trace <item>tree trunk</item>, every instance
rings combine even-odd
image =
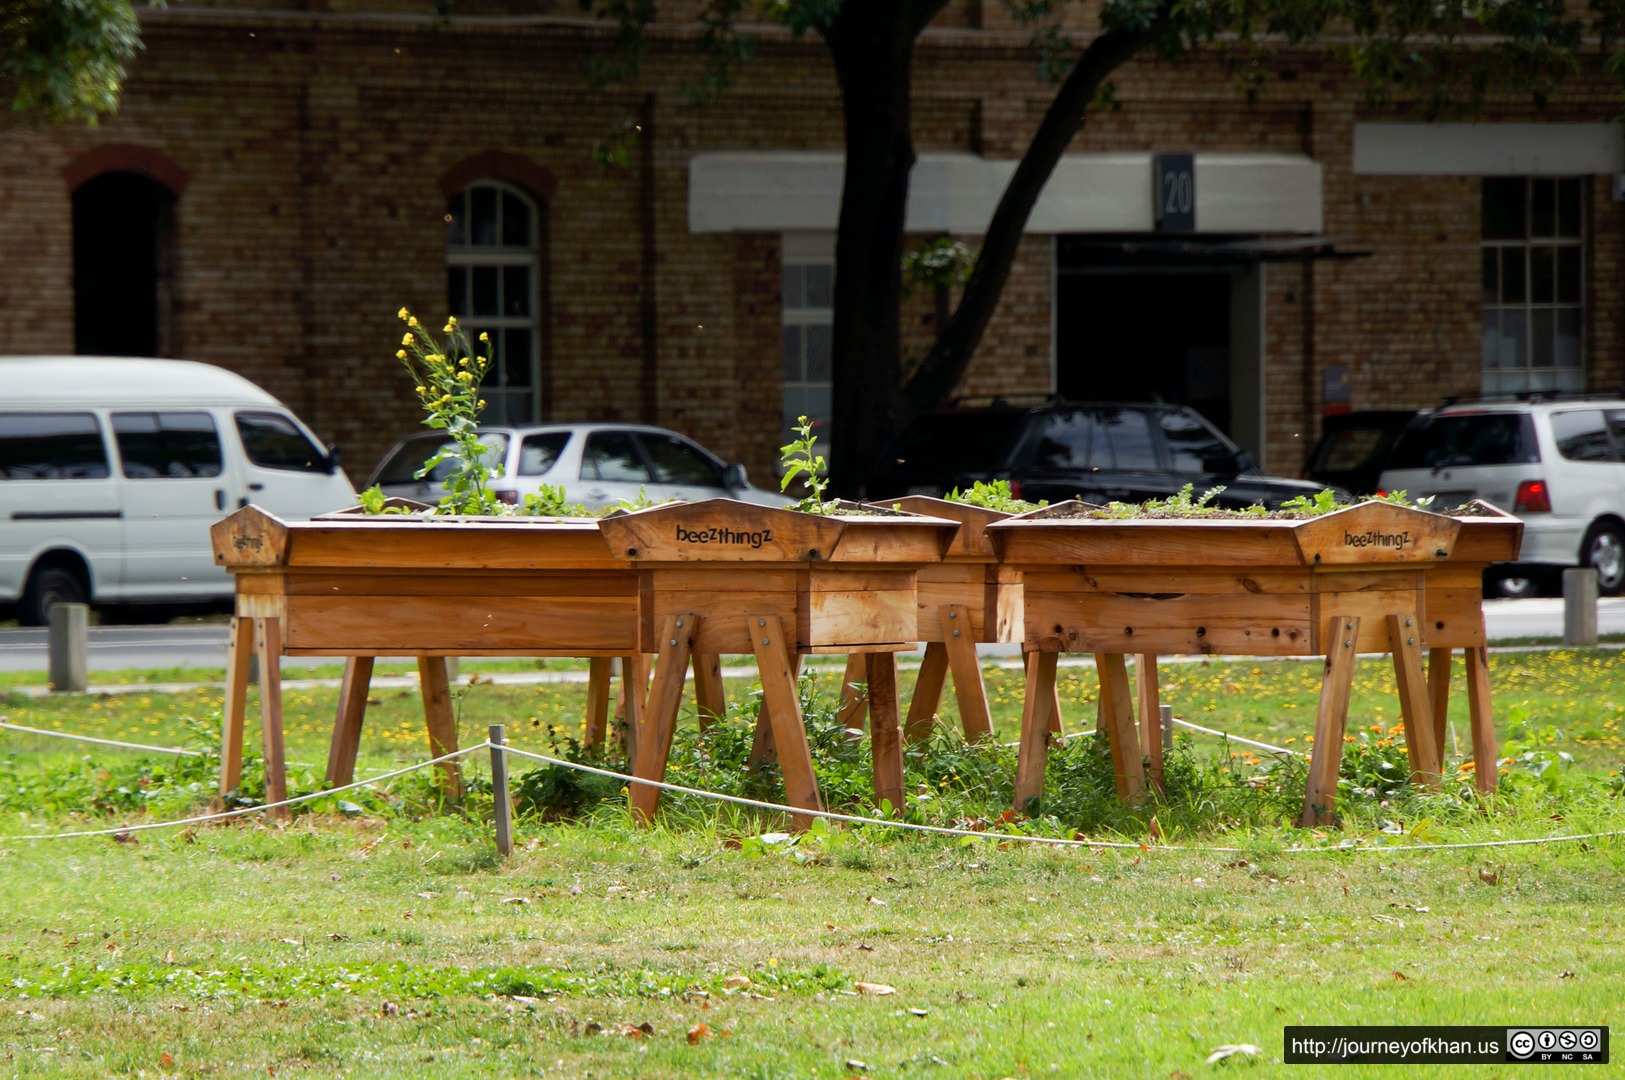
[[[876,457],[890,441],[893,405],[899,394],[901,377],[900,340],[901,264],[909,177],[915,158],[910,128],[912,56],[918,35],[947,0],[867,0],[846,4],[822,32],[836,70],[844,108],[845,166],[836,247],[832,340],[833,407],[830,464],[830,490],[843,496],[863,496]]]

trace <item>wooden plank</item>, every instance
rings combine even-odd
[[[660,637],[655,629],[669,616],[689,611],[700,619],[700,634],[693,642],[693,651],[711,654],[747,654],[751,652],[751,639],[739,616],[742,611],[773,611],[789,626],[795,626],[798,612],[798,599],[795,592],[782,590],[697,592],[686,590],[667,590],[662,587],[663,575],[658,575],[648,606],[642,614],[644,649],[656,648]],[[751,575],[740,573],[738,578],[747,578]]]
[[[1314,580],[1312,568],[1295,566],[1284,567],[1128,566],[1095,563],[1086,565],[1027,567],[1020,576],[1028,589],[1044,593],[1126,594],[1146,598],[1169,598],[1192,595],[1230,597],[1271,595],[1290,596],[1310,593]]]
[[[417,659],[430,754],[433,759],[458,750],[458,737],[455,715],[451,698],[448,667],[444,657],[420,655]],[[456,759],[437,766],[443,791],[448,799],[460,799],[462,794],[461,769]]]
[[[1050,730],[1050,712],[1055,696],[1057,653],[1033,650],[1025,654],[1026,677],[1015,792],[1014,809],[1020,813],[1034,813],[1043,792]]]
[[[1315,653],[1323,652],[1324,643],[1338,636],[1328,630],[1337,617],[1354,617],[1360,620],[1360,630],[1354,646],[1357,652],[1388,652],[1390,642],[1386,620],[1390,614],[1413,618],[1422,605],[1421,581],[1418,577],[1415,589],[1317,594],[1312,595],[1313,625],[1317,631],[1311,642]]]
[[[867,654],[853,653],[848,655],[838,691],[838,717],[843,727],[849,730],[863,730],[869,703]]]
[[[662,782],[665,777],[689,660],[691,643],[697,628],[695,615],[674,613],[664,621],[662,646],[657,655],[653,681],[635,738],[632,775],[640,779]],[[651,823],[661,795],[660,788],[633,783],[628,796],[634,820],[643,825]]]
[[[1023,630],[1025,605],[1025,585],[1019,574],[1012,574],[1001,567],[989,574],[990,580],[984,584],[983,617],[983,641],[1011,643],[1020,641]]]
[[[786,789],[786,801],[790,806],[810,810],[822,810],[822,805],[808,745],[791,660],[793,652],[778,616],[768,613],[747,615],[763,685],[763,704],[769,712],[774,742]],[[796,830],[804,830],[811,826],[811,817],[799,814],[791,816]]]
[[[1009,513],[928,496],[907,496],[894,500],[881,500],[882,505],[893,506],[906,512],[960,522],[960,528],[945,553],[945,558],[975,560],[985,562],[994,559],[992,545],[985,532],[987,526],[1010,517]]]
[[[1096,664],[1100,682],[1100,698],[1112,760],[1114,777],[1120,799],[1132,805],[1143,799],[1145,782],[1144,762],[1141,750],[1124,655],[1119,653],[1096,654]]]
[[[949,666],[946,647],[941,641],[928,641],[916,679],[904,730],[905,741],[910,745],[925,741],[932,733]]]
[[[1359,618],[1351,617],[1337,621],[1336,628],[1342,631],[1330,643],[1316,717],[1315,743],[1312,752],[1304,808],[1299,820],[1299,827],[1308,828],[1330,823],[1334,819],[1336,784],[1341,762],[1351,683],[1357,652],[1354,644],[1359,632]]]
[[[974,572],[974,580],[948,582],[927,580],[923,569],[917,587],[917,632],[923,641],[942,641],[946,630],[940,620],[940,610],[946,606],[955,606],[961,613],[961,618],[969,621],[973,642],[995,640],[988,636],[985,624],[985,604],[990,591],[983,579],[984,566],[973,564],[953,567],[954,569]]]
[[[1285,656],[1310,654],[1311,617],[1309,597],[1262,596],[1244,603],[1215,604],[1210,597],[1184,596],[1165,599],[1115,596],[1082,597],[1042,593],[1030,587],[1026,590],[1024,642],[1054,651],[1183,654],[1226,653]]]
[[[353,779],[375,660],[373,656],[357,656],[346,659],[341,684],[338,709],[332,734],[326,771],[326,782],[331,787],[349,785]]]
[[[1003,563],[1012,566],[1091,564],[1157,566],[1292,566],[1302,562],[1292,535],[1292,523],[1265,521],[1111,521],[1075,519],[1045,520],[1014,518],[987,527]]]
[[[904,764],[900,725],[900,708],[898,692],[895,653],[872,653],[866,655],[866,678],[871,717],[871,739],[874,791],[874,805],[878,808],[889,802],[892,816],[901,818],[906,810],[904,790]]]
[[[253,620],[239,616],[231,619],[228,641],[228,653],[224,696],[222,707],[221,769],[218,792],[222,798],[238,787],[241,779],[243,737],[246,717],[246,694],[256,638]]]
[[[602,747],[609,719],[611,659],[606,657],[591,657],[589,661],[586,710],[583,743],[588,749],[597,749]]]
[[[1432,706],[1422,666],[1422,643],[1416,619],[1410,616],[1390,615],[1386,620],[1389,635],[1413,784],[1436,790],[1441,782],[1441,749],[1432,712]]]
[[[1141,741],[1147,761],[1147,777],[1158,792],[1164,789],[1164,768],[1160,708],[1160,692],[1156,654],[1138,654],[1135,665],[1136,703]]]
[[[812,647],[839,646],[919,640],[916,595],[912,589],[836,592],[811,592],[807,598],[807,637],[797,644]]]
[[[757,771],[765,764],[777,761],[777,752],[773,737],[773,727],[770,704],[764,694],[758,713],[757,723],[753,733],[753,745],[746,763],[749,771]],[[803,658],[800,653],[792,654],[789,661],[792,677],[798,681]],[[799,692],[797,700],[799,706]]]
[[[1487,654],[1486,647],[1480,646],[1465,650],[1468,705],[1474,755],[1475,787],[1478,791],[1486,793],[1494,792],[1498,785],[1498,759],[1494,728]]]
[[[649,661],[647,655],[639,651],[621,657],[621,675],[617,703],[617,721],[615,725],[615,735],[629,762],[634,757],[637,731],[641,725],[642,712],[646,698],[649,681]]]
[[[450,596],[465,599],[491,597],[513,598],[524,597],[636,597],[639,583],[634,570],[505,570],[474,573],[458,570],[423,570],[405,574],[398,568],[358,568],[346,570],[300,570],[281,575],[285,593],[297,596],[412,597]]]
[[[305,521],[289,526],[286,565],[296,568],[369,568],[392,567],[405,571],[460,570],[465,571],[558,569],[581,570],[627,568],[627,563],[614,557],[592,520],[564,521],[519,517],[496,519],[446,518],[429,520],[393,518]]]
[[[717,721],[725,717],[727,710],[726,697],[721,668],[721,658],[719,654],[693,652],[692,661],[697,716],[700,729],[704,731]]]
[[[1430,647],[1459,648],[1485,644],[1482,634],[1482,587],[1475,574],[1475,580],[1469,585],[1457,589],[1438,586],[1430,580],[1425,592],[1423,604],[1423,623],[1425,640]]]
[[[1517,558],[1520,549],[1523,523],[1511,515],[1498,512],[1499,516],[1489,517],[1459,518],[1460,529],[1451,557],[1452,562],[1462,562],[1479,571],[1488,563],[1512,561]]]
[[[229,567],[242,566],[271,566],[280,564],[286,560],[288,525],[259,507],[250,505],[211,525],[210,536],[216,564]]]
[[[703,561],[756,561],[781,563],[802,560],[827,558],[837,545],[843,526],[839,519],[774,507],[759,506],[723,499],[650,508],[601,520],[599,526],[615,556],[637,561],[678,562]]]
[[[1440,748],[1441,763],[1445,758],[1446,734],[1452,665],[1452,649],[1445,647],[1430,648],[1427,676],[1434,726],[1436,745]]]
[[[356,651],[382,655],[419,655],[433,653],[480,655],[501,649],[529,655],[582,655],[577,650],[604,652],[634,649],[637,641],[637,605],[633,597],[376,597],[307,597],[289,598],[288,648],[310,651]]]
[[[1370,501],[1296,524],[1292,532],[1305,564],[1323,565],[1416,562],[1431,562],[1447,558],[1460,530],[1460,523],[1449,517],[1389,503]]]
[[[992,724],[985,685],[975,646],[975,635],[963,610],[952,604],[939,609],[939,621],[948,630],[944,642],[953,677],[955,693],[966,741],[992,738]]]
[[[287,799],[280,664],[281,652],[281,622],[274,617],[255,621],[255,651],[259,658],[261,679],[261,739],[267,804],[279,803]],[[284,820],[289,816],[286,807],[269,811],[275,819]]]
[[[807,568],[806,585],[809,594],[828,593],[846,593],[863,591],[884,592],[890,591],[913,592],[917,589],[917,572],[912,566],[904,568],[890,565],[868,565],[862,566],[813,564]]]

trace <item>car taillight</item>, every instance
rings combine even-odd
[[[507,504],[516,505],[519,503],[519,497],[517,491],[511,490],[496,490],[493,493],[498,500]]]
[[[1387,490],[1379,488],[1374,494],[1377,499],[1386,499],[1389,493]]]
[[[1011,497],[1018,500],[1022,498],[1021,488],[1021,484],[1019,480],[1013,479],[1010,482]]]
[[[1549,512],[1552,510],[1549,489],[1544,480],[1533,479],[1521,482],[1514,497],[1513,512]]]

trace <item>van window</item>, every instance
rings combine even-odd
[[[553,467],[569,440],[570,432],[550,432],[541,434],[526,436],[521,440],[518,465],[518,473],[525,476],[544,475]]]
[[[643,433],[640,437],[652,465],[654,477],[657,483],[719,487],[723,486],[720,474],[713,461],[696,447],[674,436]]]
[[[1552,435],[1560,453],[1565,459],[1595,462],[1617,461],[1601,409],[1554,411],[1550,417]]]
[[[106,479],[110,476],[109,464],[99,425],[94,415],[88,413],[0,414],[0,480]]]
[[[623,432],[598,432],[590,435],[583,453],[581,479],[648,484],[651,478],[629,436]]]
[[[1097,410],[1096,423],[1110,449],[1109,465],[1099,457],[1099,448],[1090,463],[1091,468],[1113,468],[1121,470],[1153,471],[1160,468],[1157,452],[1148,417],[1141,411],[1115,409],[1107,407]]]
[[[1388,467],[1398,469],[1538,463],[1539,454],[1530,416],[1520,413],[1461,413],[1436,415],[1422,427],[1407,431],[1396,448]]]
[[[203,412],[128,412],[113,414],[112,423],[125,477],[133,479],[217,477],[223,472],[220,441],[212,416]]]
[[[1171,468],[1173,472],[1203,474],[1209,473],[1230,474],[1236,473],[1236,453],[1218,433],[1188,413],[1170,411],[1159,414],[1162,430],[1168,445]]]
[[[327,473],[332,472],[327,454],[313,443],[289,418],[276,413],[238,412],[234,418],[249,462],[264,468],[306,472]]]

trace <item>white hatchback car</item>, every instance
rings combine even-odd
[[[564,487],[566,501],[597,509],[640,499],[691,501],[722,497],[779,507],[793,501],[782,495],[750,486],[742,465],[727,465],[704,448],[674,431],[651,426],[601,423],[550,423],[520,426],[483,426],[480,439],[490,447],[493,471],[501,472],[489,485],[498,498],[516,505],[543,485]],[[441,483],[452,468],[448,461],[423,478],[415,476],[428,460],[451,441],[442,431],[425,431],[400,440],[383,458],[364,486],[379,485],[385,494],[436,503],[445,492]]]
[[[1522,518],[1524,531],[1518,563],[1496,568],[1507,595],[1520,595],[1561,567],[1587,566],[1597,570],[1599,591],[1608,597],[1625,593],[1625,399],[1551,398],[1448,405],[1412,427],[1397,444],[1378,482],[1383,491],[1405,490],[1412,499],[1431,495],[1435,509],[1446,510],[1476,497]]]

